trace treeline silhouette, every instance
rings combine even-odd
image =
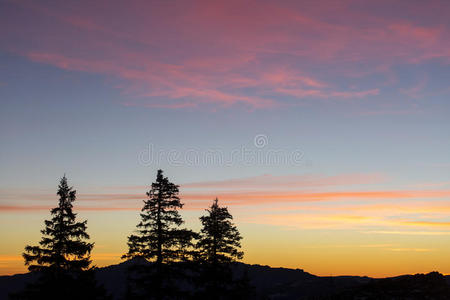
[[[184,206],[179,197],[179,186],[173,183],[158,169],[156,179],[152,185],[140,214],[140,221],[135,232],[128,237],[128,252],[123,255],[121,259],[132,260],[127,271],[126,289],[124,299],[249,299],[253,290],[244,271],[242,278],[234,278],[230,264],[243,257],[240,242],[242,238],[237,228],[232,222],[233,218],[226,207],[220,207],[217,197],[201,219],[202,228],[199,233],[182,227],[184,222],[178,211]],[[58,206],[51,210],[51,220],[45,220],[45,228],[41,230],[42,236],[38,246],[26,246],[23,256],[29,271],[37,275],[37,280],[28,284],[23,291],[9,295],[11,299],[112,299],[103,287],[97,283],[95,276],[95,266],[91,266],[90,255],[95,243],[90,243],[87,231],[87,221],[77,222],[72,203],[76,200],[76,191],[68,185],[65,174],[60,181],[57,194],[59,198]]]

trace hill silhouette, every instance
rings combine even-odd
[[[407,275],[389,278],[377,279],[368,277],[352,276],[321,277],[310,274],[300,269],[276,268],[260,265],[252,265],[241,263],[231,263],[234,276],[239,277],[246,271],[250,282],[254,289],[254,299],[261,299],[450,299],[450,276],[445,276],[436,272],[425,274]],[[148,263],[138,259],[132,259],[119,264],[96,269],[96,275],[98,282],[104,286],[113,299],[121,299],[125,293],[126,273],[129,266],[133,264]],[[0,300],[8,300],[8,294],[23,289],[26,284],[36,279],[37,274],[27,273],[8,276],[0,276]]]

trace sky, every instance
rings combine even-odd
[[[0,275],[27,272],[21,255],[26,244],[37,244],[50,208],[57,206],[56,188],[64,173],[78,194],[74,207],[80,220],[88,219],[88,232],[96,245],[92,254],[95,266],[121,263],[120,256],[127,251],[126,241],[139,221],[139,211],[159,168],[180,188],[185,225],[198,231],[205,210],[217,196],[221,205],[227,206],[243,237],[244,262],[279,267],[299,268],[317,275],[365,275],[377,277],[434,271],[450,275],[450,84],[450,1],[439,1],[327,1],[46,1],[0,0]]]

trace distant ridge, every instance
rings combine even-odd
[[[450,276],[445,276],[437,272],[426,274],[406,275],[382,279],[376,279],[368,277],[352,276],[321,277],[305,272],[301,269],[275,268],[259,265],[252,265],[241,263],[233,263],[233,272],[238,276],[246,271],[256,293],[256,299],[381,299],[376,297],[383,295],[383,299],[424,299],[424,295],[429,299],[450,299]],[[135,259],[97,269],[97,279],[115,299],[120,299],[125,290],[126,271],[129,265],[134,264],[147,263]],[[9,276],[0,276],[0,300],[8,300],[8,294],[22,289],[26,283],[32,281],[36,276],[28,273]],[[400,295],[409,291],[408,298]]]

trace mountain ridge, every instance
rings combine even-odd
[[[426,274],[405,275],[383,278],[374,278],[366,276],[316,276],[298,268],[294,269],[279,267],[274,268],[266,265],[237,263],[232,264],[233,273],[237,277],[246,272],[255,291],[255,299],[356,299],[354,295],[375,293],[380,289],[397,290],[399,285],[409,284],[413,286],[430,285],[434,290],[444,278],[450,292],[450,276],[445,276],[437,272],[433,272]],[[95,269],[97,279],[115,299],[120,299],[125,290],[126,272],[128,266],[137,262],[131,260],[120,263]],[[26,283],[33,281],[38,275],[30,273],[0,276],[0,300],[7,300],[9,293],[18,291],[24,287]],[[450,299],[450,298],[428,298],[431,299]],[[369,296],[367,299],[376,299]]]

